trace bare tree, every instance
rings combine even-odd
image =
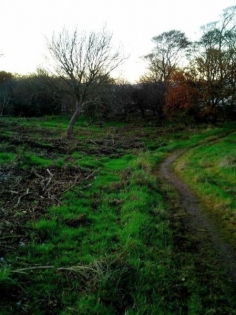
[[[156,82],[158,81],[162,81],[166,82],[169,78],[171,74],[176,68],[178,66],[179,60],[182,54],[186,49],[190,43],[183,32],[175,30],[170,30],[172,31],[162,33],[158,36],[152,38],[153,43],[154,41],[155,46],[151,54],[144,57],[148,62],[148,72],[146,76],[149,81],[151,80]]]
[[[72,134],[74,125],[78,117],[86,104],[96,97],[103,84],[109,81],[111,72],[124,62],[125,59],[118,49],[115,52],[111,44],[112,39],[112,35],[108,33],[104,29],[100,32],[89,32],[91,33],[80,32],[76,29],[73,33],[70,33],[64,28],[60,34],[53,34],[51,41],[47,42],[48,49],[52,58],[55,63],[54,68],[55,73],[60,79],[64,81],[65,93],[72,95],[75,100],[75,110],[67,128],[66,135],[69,136]]]

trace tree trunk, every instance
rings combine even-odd
[[[68,125],[65,135],[68,137],[70,137],[71,136],[73,132],[73,128],[76,121],[82,110],[83,106],[83,102],[76,101],[76,106],[75,104],[76,109]]]

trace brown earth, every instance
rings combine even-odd
[[[218,259],[217,263],[222,265],[222,268],[226,269],[226,270],[233,281],[236,285],[236,249],[227,243],[227,241],[222,238],[215,222],[204,213],[203,208],[200,201],[191,191],[183,181],[179,179],[170,167],[173,162],[185,152],[183,151],[179,151],[174,153],[164,160],[161,165],[159,171],[159,177],[173,187],[177,192],[179,199],[179,203],[185,214],[183,219],[182,217],[182,222],[185,228],[202,244],[209,243],[213,251],[217,253]],[[202,246],[202,248],[206,248],[206,246]]]

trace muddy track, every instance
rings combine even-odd
[[[186,226],[201,242],[205,242],[210,240],[211,245],[218,255],[219,259],[219,263],[225,268],[236,285],[236,249],[233,248],[223,240],[218,231],[217,227],[212,220],[209,219],[203,211],[199,200],[198,200],[187,186],[187,185],[182,182],[171,169],[170,166],[174,161],[184,153],[184,151],[179,151],[174,153],[164,160],[160,166],[159,175],[160,178],[172,186],[177,192],[179,196],[179,201],[180,205],[183,209],[186,215],[184,222]]]

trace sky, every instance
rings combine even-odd
[[[236,1],[230,0],[0,0],[0,51],[3,55],[0,59],[0,71],[6,71],[21,74],[34,73],[38,67],[47,67],[45,56],[47,53],[46,38],[51,39],[53,32],[59,33],[64,27],[72,32],[76,27],[80,30],[91,31],[100,31],[105,25],[107,30],[113,34],[113,47],[121,47],[122,51],[129,57],[116,74],[132,83],[136,82],[140,76],[144,74],[146,65],[141,57],[151,52],[154,47],[151,38],[165,32],[175,29],[184,32],[191,41],[199,38],[201,26],[218,19],[226,7],[236,5]]]

